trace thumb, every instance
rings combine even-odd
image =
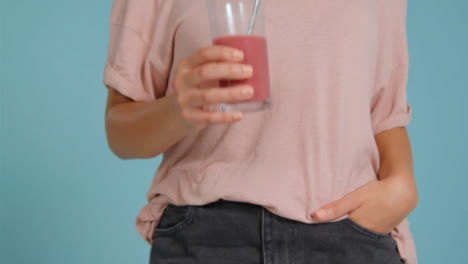
[[[360,206],[360,201],[356,191],[354,191],[337,200],[334,201],[324,206],[318,210],[314,212],[313,217],[320,221],[329,221],[340,217],[356,209]]]

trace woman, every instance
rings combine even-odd
[[[136,227],[143,238],[152,245],[151,263],[312,263],[417,263],[415,248],[406,216],[417,206],[417,191],[413,173],[410,144],[405,127],[410,121],[411,111],[406,94],[408,55],[405,23],[407,0],[347,1],[304,0],[296,1],[269,0],[264,2],[265,21],[271,80],[271,108],[264,111],[245,113],[225,113],[205,110],[218,103],[243,101],[253,95],[250,87],[218,88],[211,85],[220,79],[245,79],[255,74],[243,61],[243,52],[228,47],[211,45],[205,0],[114,0],[110,21],[109,53],[104,75],[104,82],[109,91],[106,112],[106,130],[109,145],[114,154],[123,159],[152,158],[164,153],[163,160],[147,193],[148,203],[137,216]]]

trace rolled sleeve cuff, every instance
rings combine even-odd
[[[405,112],[401,112],[390,116],[384,120],[373,126],[373,131],[374,135],[376,135],[387,130],[398,127],[404,127],[408,125],[410,123],[412,115],[412,110],[411,106],[407,103],[407,111]]]
[[[135,101],[139,101],[148,102],[154,101],[154,97],[141,86],[143,85],[135,84],[129,81],[123,76],[116,71],[110,64],[106,64],[105,66],[103,80],[104,85],[108,88],[113,88],[125,96]]]

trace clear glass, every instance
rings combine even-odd
[[[256,5],[257,0],[207,0],[207,5],[209,17],[211,34],[213,40],[213,44],[229,46],[240,49],[244,52],[244,59],[243,63],[253,66],[253,76],[245,80],[221,80],[219,83],[220,87],[228,87],[236,85],[247,84],[251,85],[254,90],[254,96],[247,100],[235,103],[225,103],[216,107],[226,112],[239,111],[244,112],[264,110],[271,107],[270,88],[270,79],[269,75],[267,43],[265,35],[263,0],[258,0],[258,5]],[[256,16],[252,15],[256,12]]]

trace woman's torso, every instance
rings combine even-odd
[[[270,109],[260,112],[246,113],[240,122],[228,125],[213,125],[199,132],[190,134],[166,152],[148,193],[149,204],[138,215],[137,227],[143,237],[150,238],[156,221],[162,212],[161,208],[168,202],[179,204],[204,204],[219,199],[243,201],[261,204],[276,214],[308,223],[317,222],[311,216],[315,210],[366,183],[376,179],[379,166],[379,158],[371,123],[371,101],[375,86],[389,68],[385,66],[379,67],[380,13],[384,0],[293,1],[267,0],[264,4],[266,37],[268,42],[268,48],[272,105]],[[174,92],[171,87],[177,64],[184,58],[203,47],[212,44],[204,0],[165,0],[160,2],[160,6],[169,18],[166,22],[173,31],[172,66],[168,78],[166,95]],[[400,226],[403,239],[394,231],[401,252],[412,254],[413,247],[406,220]]]

